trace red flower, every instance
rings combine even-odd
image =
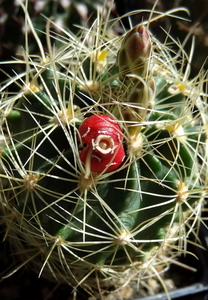
[[[81,161],[87,166],[90,166],[90,171],[98,173],[106,172],[110,172],[118,168],[121,164],[125,158],[125,154],[122,142],[123,141],[123,137],[121,129],[116,120],[108,116],[104,115],[94,115],[85,119],[78,129],[82,143],[86,144],[85,148],[81,151],[80,156]]]

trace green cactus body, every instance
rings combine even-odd
[[[162,75],[157,70],[157,54],[152,51],[153,39],[143,25],[138,25],[129,32],[120,44],[120,37],[106,44],[116,52],[108,59],[102,51],[96,59],[85,51],[87,47],[80,41],[67,48],[72,65],[64,68],[61,62],[56,64],[49,55],[46,66],[35,63],[35,68],[30,70],[30,77],[34,78],[33,85],[26,84],[27,91],[18,100],[14,100],[11,109],[3,116],[2,134],[5,138],[1,151],[2,177],[1,205],[2,214],[6,227],[6,235],[19,253],[25,251],[26,261],[34,262],[34,268],[49,277],[54,277],[68,282],[75,287],[82,284],[85,289],[94,289],[93,278],[99,269],[100,284],[111,289],[123,284],[119,278],[130,282],[130,271],[140,278],[151,270],[151,266],[157,266],[165,247],[172,251],[172,245],[180,250],[194,224],[200,219],[198,211],[206,194],[207,176],[207,119],[205,111],[207,105],[200,96],[201,90],[199,85],[191,86],[196,95],[193,100],[181,82],[178,94],[174,94],[171,89],[172,85],[176,84],[165,61],[159,63],[167,72]],[[91,172],[87,163],[83,164],[79,157],[83,147],[79,134],[79,126],[88,116],[101,114],[115,118],[122,130],[125,158],[122,163],[115,171],[96,173]],[[75,60],[75,54],[81,47],[83,54]],[[138,46],[136,58],[133,49],[135,42]],[[106,45],[101,38],[98,50]],[[114,281],[110,283],[105,279],[110,279],[114,273]],[[100,70],[99,66],[102,60],[106,63]],[[95,34],[92,28],[87,34]],[[113,43],[119,45],[116,51]],[[129,57],[123,62],[122,56]]]

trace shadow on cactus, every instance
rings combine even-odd
[[[120,38],[113,29],[119,19],[111,20],[103,11],[90,29],[83,29],[77,37],[62,28],[63,36],[57,35],[49,30],[51,21],[47,21],[46,37],[48,46],[47,56],[36,33],[33,37],[40,49],[41,56],[34,56],[28,53],[27,41],[23,55],[24,59],[16,62],[25,65],[25,73],[15,75],[2,85],[1,145],[1,213],[5,229],[5,236],[23,261],[18,267],[5,277],[9,276],[23,266],[30,262],[37,274],[69,283],[76,290],[80,285],[92,295],[102,293],[103,297],[114,290],[118,291],[127,285],[143,284],[144,278],[155,277],[167,291],[161,275],[178,254],[186,252],[187,240],[191,232],[197,233],[204,199],[207,194],[208,174],[208,143],[207,136],[208,120],[206,94],[202,91],[206,80],[202,72],[196,79],[188,80],[190,58],[179,45],[179,53],[172,53],[168,47],[159,43],[148,30],[148,21],[133,28]],[[20,88],[18,93],[7,92],[7,88],[14,83]],[[63,44],[59,49],[49,41],[52,38]],[[164,16],[158,13],[158,18]],[[27,15],[26,27],[29,19]]]

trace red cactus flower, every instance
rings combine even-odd
[[[81,152],[80,157],[81,161],[87,166],[90,166],[90,171],[98,173],[106,172],[110,172],[118,168],[121,164],[125,158],[125,154],[122,142],[123,141],[123,137],[121,129],[116,120],[108,116],[104,115],[94,115],[85,119],[78,129],[82,143],[87,145]]]

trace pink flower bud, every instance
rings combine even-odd
[[[152,45],[151,41],[150,36],[147,29],[141,24],[131,29],[125,36],[120,49],[117,56],[117,63],[118,69],[121,75],[131,74],[135,74],[141,76],[145,75],[146,70],[148,63],[148,59],[151,55],[152,51]]]

